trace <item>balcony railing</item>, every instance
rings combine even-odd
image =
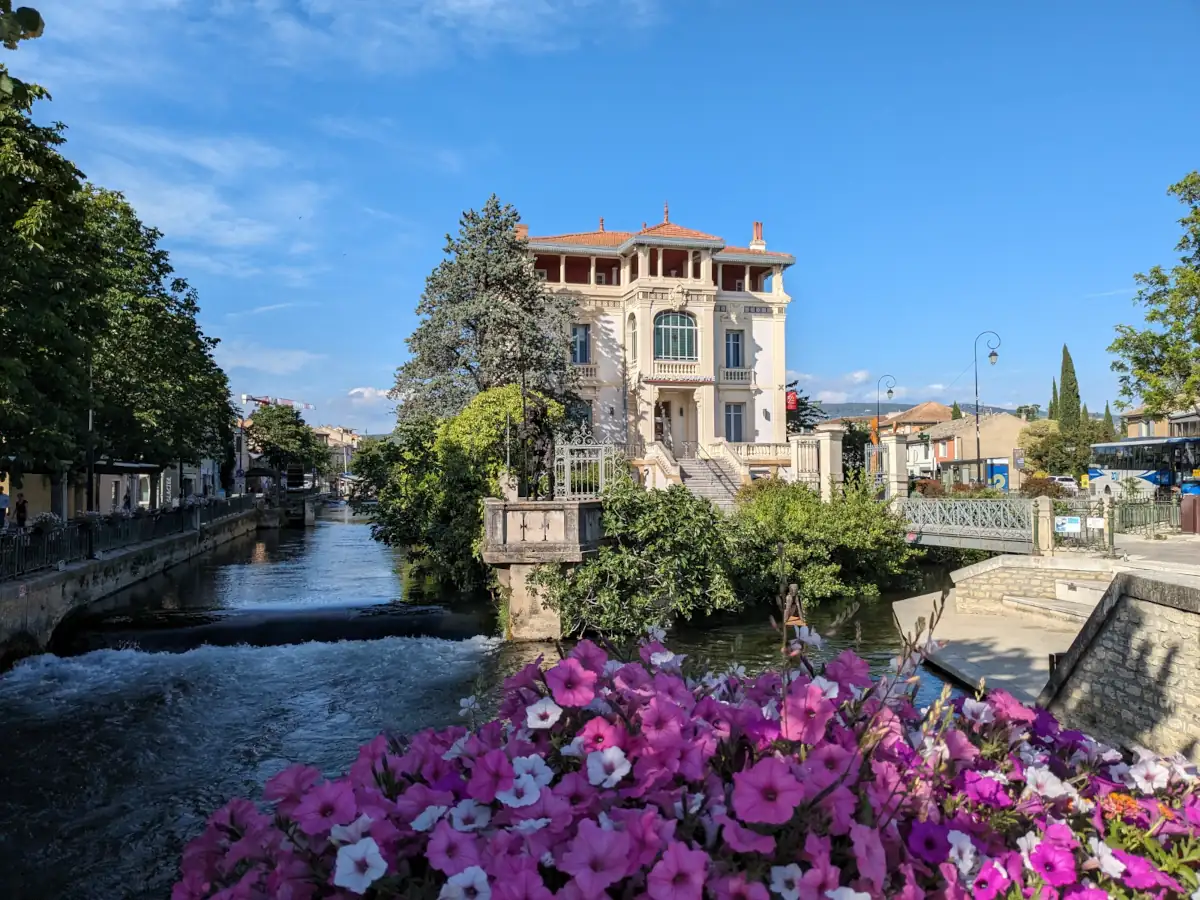
[[[755,381],[755,370],[747,368],[720,368],[720,381],[724,383],[739,384],[753,384]]]
[[[598,377],[598,365],[593,363],[584,363],[580,364],[573,364],[573,368],[581,381],[595,381]]]
[[[660,377],[696,377],[699,373],[699,361],[671,361],[655,360],[653,366],[653,375]]]
[[[728,447],[741,459],[748,463],[786,461],[790,459],[790,446],[785,443],[729,443]]]

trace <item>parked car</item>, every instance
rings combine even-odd
[[[1065,493],[1072,495],[1077,494],[1079,490],[1078,484],[1074,477],[1067,475],[1050,476],[1049,480],[1061,486]]]

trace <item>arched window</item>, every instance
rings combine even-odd
[[[637,337],[636,318],[634,314],[630,313],[627,319],[627,347],[632,362],[637,362]]]
[[[654,321],[654,355],[656,359],[671,360],[697,360],[697,329],[694,318],[686,313],[669,311],[657,314]]]

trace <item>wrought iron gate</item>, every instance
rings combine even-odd
[[[624,463],[613,444],[595,442],[586,437],[556,442],[554,457],[554,495],[556,499],[597,499],[615,475],[619,465]]]

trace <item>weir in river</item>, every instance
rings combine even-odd
[[[11,900],[87,897],[91,900],[157,900],[169,896],[183,844],[201,830],[205,817],[233,795],[259,798],[263,781],[293,762],[311,763],[330,775],[346,770],[362,744],[382,731],[400,733],[460,722],[458,699],[472,693],[491,698],[503,677],[554,646],[502,643],[487,598],[433,596],[409,576],[401,555],[372,541],[367,523],[335,507],[322,513],[314,529],[263,533],[237,541],[103,601],[59,626],[49,654],[28,659],[0,679],[0,897]],[[754,610],[719,625],[711,622],[671,635],[671,647],[719,669],[735,659],[753,670],[777,659],[777,637],[766,624],[766,611]],[[857,651],[881,669],[897,651],[888,600],[866,603],[825,651],[835,653],[852,643],[857,623],[863,636]],[[942,683],[926,672],[920,694],[927,701],[940,691]],[[817,629],[839,611],[833,603],[813,616]]]

